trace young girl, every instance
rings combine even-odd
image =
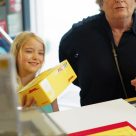
[[[14,40],[12,45],[11,46],[11,54],[13,54],[15,58],[17,73],[17,78],[19,86],[19,90],[26,85],[35,78],[35,77],[37,73],[41,68],[44,62],[45,54],[45,45],[43,41],[40,37],[35,34],[31,32],[26,32],[28,31],[24,32],[23,32],[16,36],[16,37]],[[36,103],[33,97],[31,98],[27,98],[26,94],[23,98],[21,103],[23,107],[29,107]],[[51,104],[52,106],[53,111],[58,111],[57,99]]]

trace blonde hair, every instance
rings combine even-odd
[[[42,45],[43,43],[44,51],[44,57],[45,55],[45,43],[44,42],[39,36],[32,32],[31,32],[26,31],[22,32],[16,36],[16,37],[13,42],[11,46],[10,52],[15,58],[17,73],[18,75],[18,68],[17,59],[18,55],[22,48],[29,40],[34,39],[41,43]]]

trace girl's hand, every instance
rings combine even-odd
[[[31,106],[35,105],[36,101],[35,100],[32,96],[24,95],[22,99],[22,106],[23,108],[27,107],[31,107]]]
[[[59,111],[59,109],[57,99],[56,99],[51,103],[53,110],[53,112]]]

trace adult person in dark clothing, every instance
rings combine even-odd
[[[101,10],[100,14],[84,19],[76,24],[74,24],[72,28],[63,36],[60,42],[59,51],[59,55],[60,61],[66,59],[69,61],[76,73],[78,78],[74,83],[81,88],[80,94],[81,100],[81,106],[115,99],[120,98],[125,98],[135,97],[136,95],[135,87],[131,85],[132,80],[136,77],[136,16],[135,12],[136,4],[136,0],[96,0],[97,4],[99,4]]]

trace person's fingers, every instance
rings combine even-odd
[[[27,97],[27,101],[26,102],[25,107],[30,107],[36,103],[34,98],[32,96],[28,96],[30,97]]]
[[[29,107],[35,104],[36,102],[34,98],[32,96],[24,95],[22,98],[22,105],[21,103],[22,107],[25,107],[23,108],[28,107]]]
[[[22,98],[22,103],[21,104],[23,108],[26,104],[27,99],[27,95],[24,95]]]
[[[35,105],[36,102],[34,98],[32,96],[29,101],[29,104],[27,106],[29,107]]]

